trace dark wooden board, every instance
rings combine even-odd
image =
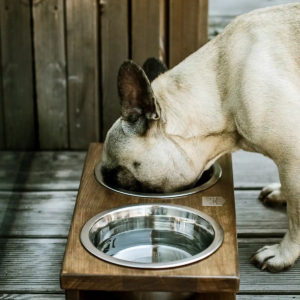
[[[169,3],[169,64],[170,68],[175,66],[188,56],[199,49],[201,47],[208,41],[208,0],[170,0]]]
[[[137,0],[133,0],[131,7],[132,14],[131,39],[131,54],[134,61],[141,65],[150,57],[154,57],[166,62],[166,0],[149,0],[143,1]]]
[[[3,94],[3,98],[5,110],[4,118],[5,122],[5,128],[6,148],[15,150],[20,149],[34,149],[36,144],[35,137],[36,133],[33,84],[33,66],[32,47],[31,24],[30,0],[3,0],[0,1],[1,39],[1,47]]]
[[[65,300],[65,295],[61,294],[20,294],[0,294],[0,299],[5,300],[53,300]]]
[[[67,237],[69,230],[77,192],[54,191],[56,192],[0,192],[0,224],[2,224],[0,230],[0,237]],[[283,236],[288,227],[287,215],[285,207],[277,208],[270,208],[265,206],[257,199],[258,191],[235,191],[235,201],[237,217],[237,231],[239,237],[274,237]]]
[[[102,42],[101,47],[101,56],[102,62],[101,66],[102,70],[102,85],[101,83],[102,91],[102,139],[103,141],[108,131],[116,120],[120,117],[120,106],[117,91],[117,76],[119,68],[125,59],[129,58],[129,39],[128,0],[110,0],[108,1],[101,1],[101,38]]]
[[[0,190],[77,190],[78,188],[86,153],[84,152],[12,152],[7,151],[3,152],[0,152]]]
[[[78,188],[86,153],[82,152],[13,152],[5,151],[0,153],[0,190],[22,189],[51,190],[69,190]],[[240,151],[232,154],[234,181],[235,189],[253,189],[258,190],[271,183],[275,182],[279,182],[277,168],[275,164],[270,159],[258,154]]]
[[[266,157],[261,154],[242,151],[237,152],[233,153],[233,165],[234,181],[235,189],[260,189],[271,183],[275,182],[279,182],[279,178],[278,174],[277,167],[274,162],[270,159]]]
[[[3,71],[2,62],[0,58],[0,151],[1,150],[5,149],[5,137],[4,118],[4,109],[3,92],[3,85],[2,87],[3,82],[2,75]],[[1,58],[1,47],[2,49],[1,42],[2,44],[1,38],[1,34],[0,37],[0,56]],[[1,19],[1,15],[0,13],[0,17]],[[1,20],[0,23],[1,25]]]
[[[0,239],[0,260],[1,270],[5,271],[0,273],[0,293],[62,293],[59,283],[59,277],[62,260],[66,244],[66,239],[17,239]],[[294,266],[290,270],[276,274],[269,273],[266,271],[261,271],[252,265],[249,260],[250,256],[257,250],[263,246],[277,243],[279,239],[265,239],[239,239],[239,259],[241,276],[240,289],[240,294],[281,294],[285,295],[294,294],[300,294],[300,286],[299,282],[300,274],[300,260],[298,259]],[[269,300],[268,296],[264,298],[245,296],[239,296],[241,300]],[[290,299],[285,297],[279,298],[271,298],[277,300]]]
[[[17,192],[0,192],[0,237],[55,237],[67,237],[69,230],[77,193],[78,192],[25,192],[21,193]]]
[[[59,0],[43,1],[33,0],[33,7],[34,43],[36,82],[37,104],[39,131],[39,149],[64,149],[68,148],[68,129],[67,96],[67,90],[65,46],[65,17],[64,0]]]
[[[99,119],[100,110],[99,107],[99,78],[98,74],[99,64],[99,28],[98,23],[99,17],[98,4],[97,0],[80,1],[74,0],[68,0],[66,3],[66,23],[68,78],[69,127],[70,141],[70,149],[87,149],[90,142],[99,141],[100,130]]]

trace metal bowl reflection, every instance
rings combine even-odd
[[[91,253],[99,258],[112,263],[128,267],[154,269],[168,268],[181,266],[198,261],[210,255],[218,249],[222,243],[223,239],[223,231],[221,227],[214,219],[199,211],[188,207],[170,204],[134,204],[113,209],[100,213],[88,221],[84,226],[81,232],[81,241],[84,247]]]
[[[201,177],[195,185],[195,187],[187,190],[170,193],[146,193],[127,190],[114,186],[110,183],[104,181],[101,171],[102,162],[100,161],[95,168],[95,176],[98,182],[107,188],[116,192],[127,195],[140,197],[157,198],[169,198],[185,196],[199,192],[207,189],[214,185],[222,176],[222,170],[220,165],[216,162],[207,170],[203,173]]]

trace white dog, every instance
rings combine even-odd
[[[279,170],[281,185],[272,185],[264,189],[261,194],[264,201],[273,204],[287,202],[289,221],[289,229],[280,244],[263,247],[251,258],[258,267],[274,272],[280,271],[292,265],[300,254],[300,175],[300,3],[261,9],[238,17],[219,35],[171,70],[161,75],[150,84],[144,71],[137,64],[126,60],[119,70],[118,87],[121,104],[121,116],[109,131],[105,142],[103,154],[103,174],[124,188],[169,192],[186,188],[193,185],[205,170],[209,168],[220,155],[240,149],[260,153],[273,159]]]

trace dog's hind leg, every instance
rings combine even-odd
[[[259,196],[259,200],[260,200],[265,204],[272,207],[281,206],[285,204],[286,204],[286,200],[285,195],[282,190],[281,185],[282,184],[277,183],[273,183],[263,188]]]
[[[250,260],[258,267],[262,269],[266,269],[272,272],[279,272],[292,266],[300,254],[300,195],[299,172],[300,166],[294,163],[292,164],[283,163],[279,170],[280,179],[282,184],[282,189],[287,201],[287,209],[289,220],[289,227],[288,231],[281,242],[278,244],[270,246],[266,246],[257,251],[257,253]]]

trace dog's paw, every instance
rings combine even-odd
[[[279,206],[286,204],[286,201],[285,196],[282,191],[281,189],[281,185],[277,183],[274,183],[269,185],[263,189],[262,190],[259,196],[259,199],[266,205],[274,207]]]
[[[270,246],[266,246],[258,250],[250,259],[253,264],[257,267],[263,270],[265,269],[269,271],[274,273],[282,271],[287,269],[291,267],[297,259],[299,254],[297,249],[292,249],[295,247],[288,248],[284,248],[279,244]]]

